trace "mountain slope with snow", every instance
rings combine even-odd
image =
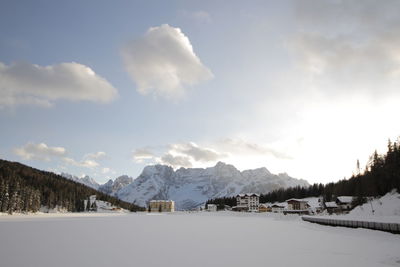
[[[308,181],[293,178],[285,174],[274,175],[269,172],[266,168],[262,168],[240,172],[234,166],[219,162],[213,167],[203,169],[201,168],[181,168],[175,171],[171,167],[163,165],[146,166],[141,175],[131,183],[117,191],[115,195],[122,200],[140,205],[146,205],[150,199],[171,199],[175,201],[176,209],[180,210],[196,208],[209,199],[218,197],[231,196],[241,193],[266,193],[279,188],[285,188],[298,185],[303,186],[309,186]]]
[[[92,178],[88,176],[87,175],[81,178],[78,177],[67,173],[61,173],[61,177],[62,175],[63,177],[85,185],[92,188],[96,190],[98,190],[100,186],[100,184],[98,183]]]
[[[102,192],[110,195],[115,196],[116,192],[120,190],[122,188],[128,185],[133,182],[133,178],[126,175],[122,175],[115,179],[114,181],[110,179],[107,183],[104,184],[99,186],[98,190]]]

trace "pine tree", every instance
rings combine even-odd
[[[2,205],[5,193],[5,188],[4,190],[5,184],[3,180],[1,180],[0,183],[0,212],[2,212]],[[0,178],[2,178],[1,176]]]
[[[8,212],[9,200],[9,195],[7,190],[5,190],[5,192],[2,203],[1,212]]]

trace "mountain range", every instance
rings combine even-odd
[[[280,188],[286,188],[296,186],[307,186],[310,184],[305,180],[292,178],[284,172],[278,175],[270,173],[266,168],[260,168],[251,170],[239,171],[232,165],[226,164],[222,162],[218,162],[214,167],[204,168],[180,168],[175,171],[172,167],[164,165],[156,165],[146,166],[140,175],[135,179],[125,175],[119,177],[113,181],[111,180],[104,184],[100,185],[92,179],[87,177],[79,178],[72,176],[75,181],[82,183],[103,192],[119,198],[122,200],[142,206],[146,206],[151,199],[170,199],[175,201],[176,209],[181,210],[193,209],[203,204],[209,199],[220,197],[233,196],[240,193],[257,193],[264,194]],[[64,177],[69,178],[64,173]]]

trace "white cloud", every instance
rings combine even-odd
[[[164,155],[158,160],[159,162],[160,163],[172,166],[175,168],[178,167],[183,167],[187,168],[192,167],[191,159],[190,157],[177,155],[175,156],[169,153],[167,153]]]
[[[63,160],[66,163],[70,165],[72,165],[78,167],[91,168],[98,167],[99,165],[99,163],[94,160],[90,159],[85,159],[81,161],[77,161],[73,159],[68,157],[64,157]]]
[[[190,143],[176,144],[172,144],[171,147],[170,152],[187,156],[197,162],[213,162],[218,160],[219,159],[224,157],[224,155],[219,153],[212,149],[203,147],[200,147],[196,144],[192,142],[188,142]]]
[[[99,151],[100,152],[90,153],[85,155],[84,158],[89,159],[100,159],[105,157],[106,155],[106,153],[105,152]]]
[[[90,68],[76,62],[44,66],[21,62],[13,63],[8,66],[0,62],[0,107],[14,106],[26,104],[44,106],[48,107],[53,105],[53,101],[63,99],[73,101],[90,101],[102,103],[106,103],[112,101],[118,94],[116,89],[106,80],[98,75]]]
[[[32,143],[29,143],[21,147],[13,149],[14,154],[15,154],[21,157],[22,159],[27,160],[35,160],[50,161],[52,158],[57,157],[62,157],[67,154],[66,153],[66,149],[62,147],[49,147],[47,144],[43,143],[36,144]]]
[[[13,149],[13,153],[18,156],[25,160],[37,160],[44,161],[61,160],[66,164],[71,165],[76,167],[91,168],[95,168],[101,165],[95,160],[101,158],[105,156],[105,152],[90,153],[85,155],[81,161],[78,161],[72,158],[67,156],[67,150],[63,147],[49,147],[47,144],[43,143],[36,144],[32,143],[27,143],[26,145]]]
[[[152,94],[156,96],[164,97],[170,99],[176,99],[182,97],[185,93],[188,87],[193,86],[201,82],[211,79],[213,75],[209,69],[203,65],[198,56],[194,53],[193,48],[187,36],[185,36],[179,28],[170,27],[167,23],[157,27],[153,27],[148,30],[144,36],[129,43],[122,48],[122,55],[126,68],[132,79],[136,82],[138,92],[144,95]]]
[[[135,162],[140,163],[144,162],[145,159],[150,162],[164,164],[173,166],[174,168],[179,167],[189,167],[213,163],[221,159],[225,158],[227,154],[217,152],[217,151],[211,148],[206,147],[202,147],[192,142],[186,143],[179,143],[171,144],[166,146],[162,149],[158,148],[156,153],[151,147],[136,149],[133,154],[133,158]]]
[[[204,166],[206,164],[208,165],[226,157],[227,157],[227,154],[218,152],[212,148],[200,146],[192,142],[186,143],[179,143],[171,144],[167,145],[162,148],[155,149],[151,147],[136,149],[133,154],[133,158],[136,163],[143,163],[145,159],[149,162],[170,165],[175,168],[180,167]]]
[[[145,160],[149,160],[154,158],[155,156],[155,154],[150,150],[152,149],[146,148],[138,148],[140,149],[136,149],[133,153],[133,160],[138,163],[140,163],[144,161]]]

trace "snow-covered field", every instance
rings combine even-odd
[[[273,214],[250,214],[225,212],[213,213],[177,213],[171,214],[123,214],[118,216],[97,214],[89,216],[44,215],[34,216],[0,216],[0,266],[8,267],[25,266],[33,267],[110,266],[136,266],[140,267],[155,266],[191,267],[226,266],[351,266],[400,266],[400,235],[371,230],[321,226],[301,221],[298,217]]]

